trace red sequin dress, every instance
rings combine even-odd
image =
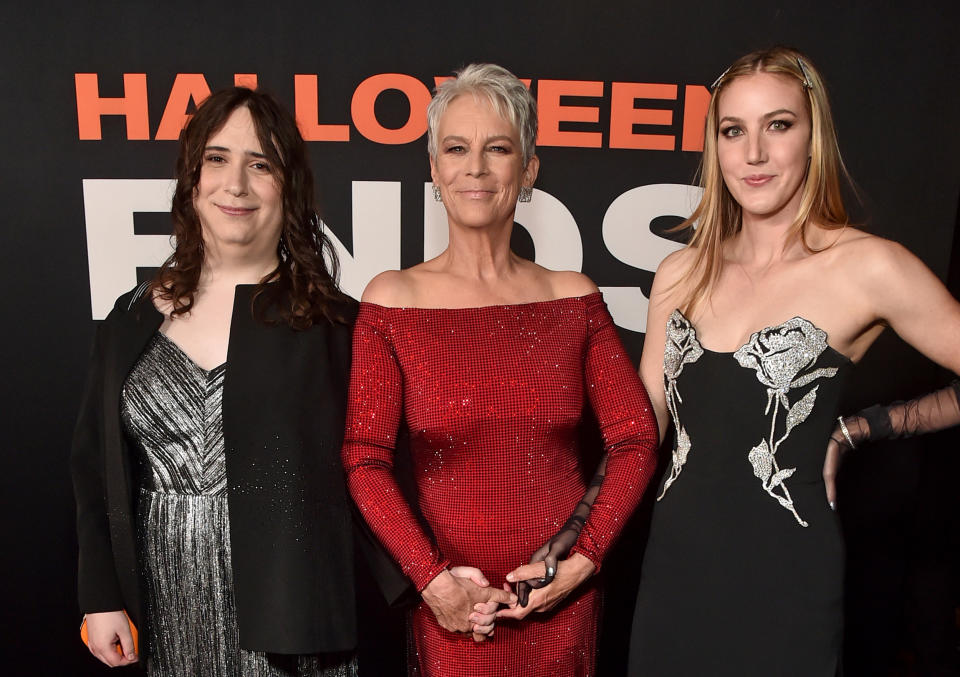
[[[658,433],[649,400],[598,292],[587,296],[524,304],[456,309],[389,308],[362,303],[354,334],[352,374],[343,457],[351,493],[368,523],[420,591],[447,566],[466,565],[480,568],[493,586],[501,587],[506,573],[529,560],[529,556],[561,527],[586,490],[580,465],[577,430],[586,395],[598,420],[608,457],[605,479],[574,549],[598,566],[643,492],[654,467]],[[426,677],[511,675],[560,677],[594,675],[596,632],[601,600],[595,585],[588,581],[551,612],[498,623],[494,637],[482,643],[442,629],[425,602],[412,612],[410,672]],[[391,460],[402,415],[408,427],[421,511],[434,535],[428,537],[398,489]]]

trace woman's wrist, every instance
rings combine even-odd
[[[578,541],[571,549],[567,557],[569,559],[573,559],[576,554],[590,563],[591,567],[590,574],[591,576],[597,573],[600,569],[600,559],[597,553],[582,549],[579,539]]]
[[[421,596],[428,605],[440,598],[446,596],[444,593],[450,590],[450,586],[456,585],[452,575],[448,569],[444,568],[425,586],[421,592]]]
[[[563,563],[572,568],[572,573],[578,577],[578,584],[590,578],[595,572],[597,568],[592,561],[580,552],[573,552]]]

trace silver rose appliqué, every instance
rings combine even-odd
[[[833,377],[837,372],[836,368],[809,369],[827,347],[827,334],[803,318],[795,317],[780,325],[754,333],[748,343],[735,352],[734,356],[741,366],[754,369],[758,379],[767,389],[767,405],[765,411],[770,417],[770,435],[751,449],[747,456],[756,477],[762,481],[763,489],[794,515],[799,524],[805,527],[809,524],[801,518],[795,508],[786,481],[797,468],[780,468],[776,458],[777,451],[793,429],[807,419],[814,407],[819,386],[813,388],[791,405],[788,395],[791,389],[802,387],[819,378]],[[777,437],[778,426],[783,432]],[[782,410],[786,416],[779,417]]]
[[[668,319],[666,327],[666,338],[663,361],[664,371],[665,399],[677,432],[676,444],[672,454],[671,469],[658,500],[662,499],[666,492],[679,475],[691,448],[690,438],[680,421],[677,406],[682,400],[676,384],[685,364],[693,363],[702,356],[703,350],[696,336],[696,331],[690,323],[678,310],[674,310]]]

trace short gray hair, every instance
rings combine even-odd
[[[481,63],[469,65],[455,73],[455,77],[442,83],[436,87],[434,96],[427,108],[428,132],[428,151],[431,157],[437,158],[437,132],[440,119],[452,101],[461,95],[468,94],[485,97],[501,116],[512,124],[519,134],[524,167],[535,152],[538,124],[536,103],[526,86],[508,70],[498,65]]]

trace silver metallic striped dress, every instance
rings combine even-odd
[[[149,647],[146,658],[147,673],[154,676],[255,677],[353,677],[356,673],[356,660],[349,656],[285,656],[239,649],[231,564],[225,454],[222,419],[222,395],[226,364],[207,371],[195,364],[177,345],[158,331],[126,379],[122,397],[122,419],[129,442],[141,455],[142,474],[138,518],[142,574],[146,589]]]

